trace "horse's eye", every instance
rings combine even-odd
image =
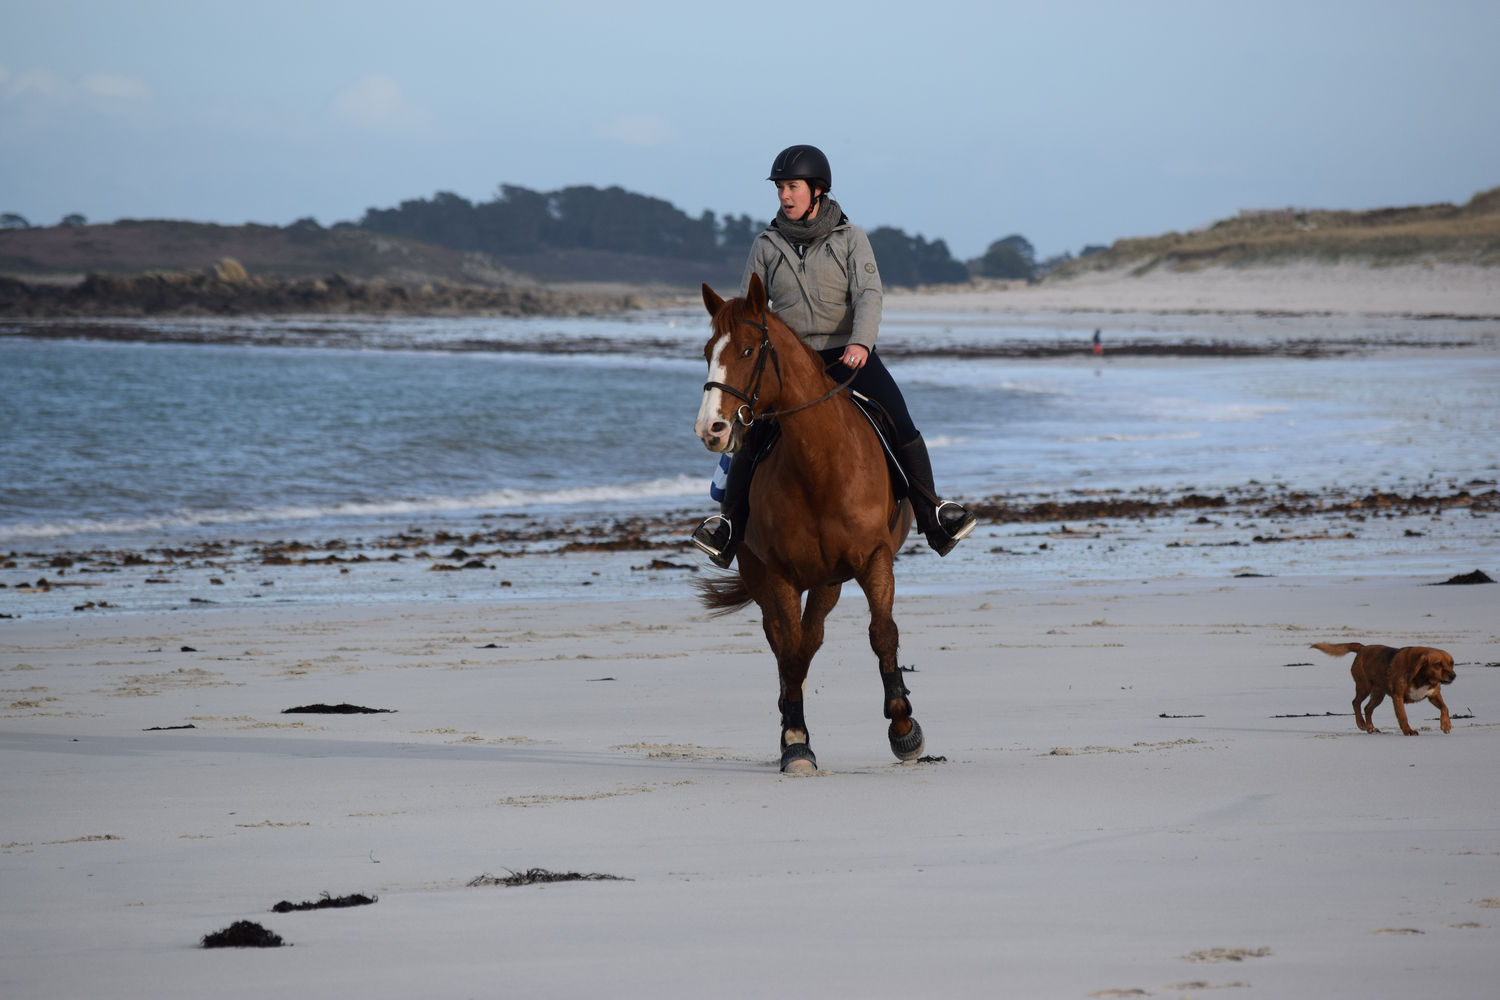
[[[749,359],[753,353],[753,348],[747,346],[742,352],[740,356],[741,359]]]

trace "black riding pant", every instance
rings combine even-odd
[[[892,443],[897,447],[910,443],[919,436],[900,389],[873,348],[864,366],[858,370],[851,385],[852,389],[874,400],[887,411],[896,428],[898,440]],[[837,382],[842,384],[853,371],[840,361],[845,348],[832,348],[819,352],[825,363],[827,372]]]

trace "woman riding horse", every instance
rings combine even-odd
[[[783,150],[774,160],[768,179],[775,183],[781,207],[775,219],[754,241],[739,289],[744,297],[752,275],[759,275],[770,296],[772,309],[822,358],[830,376],[883,406],[897,430],[896,457],[908,479],[916,524],[938,555],[945,555],[976,526],[975,517],[957,502],[938,498],[927,448],[909,413],[900,390],[875,350],[884,292],[866,231],[850,223],[838,204],[829,197],[832,177],[827,157],[814,146],[796,145]],[[694,532],[691,539],[718,567],[729,568],[745,530],[751,473],[760,441],[759,426],[750,429],[730,465],[720,512],[707,518]]]

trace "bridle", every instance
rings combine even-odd
[[[778,384],[783,384],[778,353],[770,340],[767,314],[763,312],[759,322],[741,316],[738,321],[760,329],[761,339],[747,391],[742,391],[722,382],[708,381],[703,385],[704,391],[716,388],[742,401],[735,413],[735,419],[742,427],[749,428],[759,420],[783,417],[811,407],[830,399],[848,387],[857,375],[857,371],[818,398],[787,409],[754,411],[760,397],[761,387],[768,357],[775,372]]]

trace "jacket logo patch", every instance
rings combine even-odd
[[[876,271],[876,265],[872,262],[866,262],[863,266],[864,271],[868,274],[874,274]]]

